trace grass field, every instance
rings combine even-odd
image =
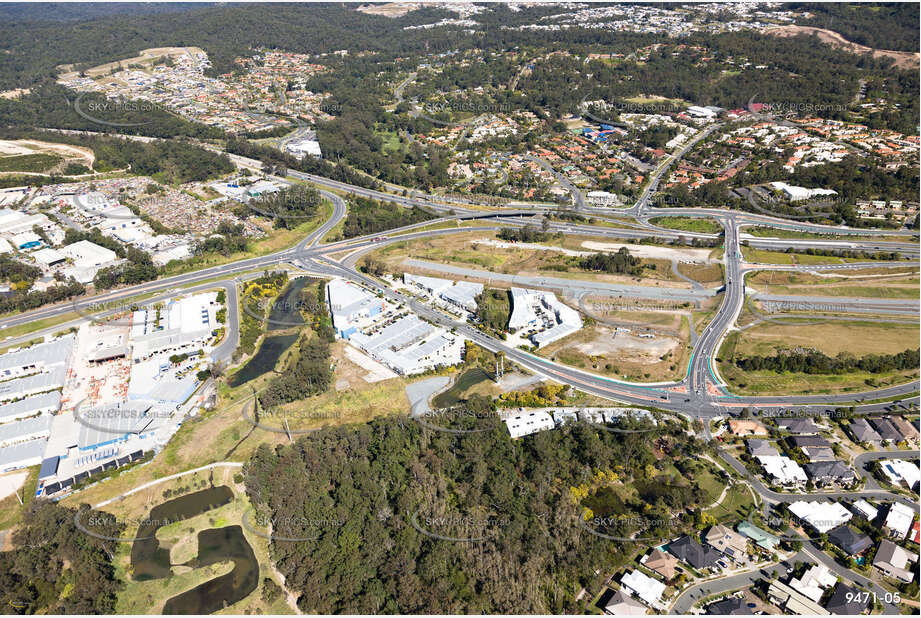
[[[701,233],[708,233],[715,234],[720,232],[722,228],[716,221],[710,218],[684,217],[657,217],[649,220],[652,224],[670,229]]]
[[[60,156],[42,153],[43,154],[29,154],[0,157],[0,172],[24,172],[43,173],[53,168],[64,159]]]
[[[822,277],[808,273],[776,271],[763,271],[750,274],[747,278],[747,283],[752,287],[775,294],[794,295],[815,295],[828,296],[913,299],[919,297],[919,278],[916,271],[905,272],[901,269],[875,269],[881,271],[879,274],[856,277],[846,270],[847,277]],[[886,274],[887,270],[894,271]]]
[[[846,258],[833,256],[811,255],[800,253],[791,253],[756,249],[742,245],[741,250],[744,258],[747,262],[763,264],[782,264],[786,265],[793,264],[819,265],[824,264],[838,264],[854,262],[868,262],[879,261],[868,258]]]
[[[678,268],[680,272],[703,285],[721,283],[723,280],[723,267],[721,263],[702,264],[679,263]]]
[[[28,475],[21,487],[18,491],[23,500],[23,504],[20,505],[19,500],[14,493],[0,500],[0,530],[5,530],[17,525],[21,522],[24,510],[32,502],[37,484],[39,471],[39,466],[36,465],[27,469]],[[0,543],[0,548],[2,548],[2,543]]]
[[[749,227],[745,226],[742,232],[757,237],[792,239],[812,239],[821,240],[836,239],[859,240],[894,241],[907,242],[910,238],[906,236],[857,235],[851,234],[820,234],[763,226],[755,226]]]
[[[731,360],[754,352],[765,356],[782,347],[791,348],[797,345],[820,350],[829,355],[844,351],[860,356],[867,353],[900,352],[918,345],[918,327],[914,325],[903,326],[872,322],[861,328],[853,326],[855,322],[827,322],[807,325],[759,325],[745,331],[729,333],[718,354],[719,373],[726,379],[733,393],[747,395],[825,394],[854,392],[906,383],[918,376],[918,370],[897,371],[878,374],[859,372],[829,375],[766,371],[742,371]],[[766,329],[770,336],[758,336],[759,329]],[[868,341],[863,337],[875,337],[880,341]],[[754,330],[754,337],[749,335]]]
[[[492,381],[492,376],[481,368],[473,368],[466,371],[458,377],[450,388],[434,397],[431,404],[436,408],[443,408],[455,405],[461,401],[466,393],[472,388],[486,381]]]

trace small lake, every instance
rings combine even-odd
[[[238,371],[229,378],[228,384],[234,388],[274,370],[280,358],[298,339],[298,334],[284,334],[266,335],[256,354]],[[267,322],[267,333],[281,331],[299,330],[305,323],[300,310],[300,296],[305,287],[316,283],[316,279],[301,277],[289,282],[272,305]]]
[[[198,534],[198,555],[183,564],[171,564],[169,544],[163,545],[155,536],[158,530],[166,524],[189,519],[230,503],[235,497],[228,486],[217,486],[175,498],[154,507],[141,525],[136,536],[145,539],[133,543],[131,554],[132,577],[137,581],[172,578],[172,566],[185,566],[195,569],[230,560],[235,566],[229,573],[204,582],[193,588],[167,600],[163,614],[210,614],[243,599],[258,587],[259,566],[256,558],[239,525],[202,530]]]

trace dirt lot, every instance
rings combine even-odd
[[[918,67],[921,56],[917,53],[873,49],[847,40],[838,33],[830,30],[805,26],[788,25],[775,28],[765,29],[764,33],[782,37],[791,37],[803,34],[813,34],[826,44],[857,54],[864,54],[871,53],[875,57],[888,57],[893,59],[898,67],[904,69]]]
[[[706,263],[710,261],[709,256],[712,250],[708,249],[682,248],[665,246],[586,241],[581,243],[583,247],[596,251],[615,252],[622,248],[626,248],[633,255],[641,258],[675,260],[699,263]]]
[[[682,375],[686,367],[686,360],[688,332],[686,325],[681,328],[680,337],[657,334],[652,339],[640,338],[637,333],[615,333],[614,327],[598,324],[587,326],[578,332],[540,350],[537,354],[571,366],[631,380],[653,382],[673,379]]]
[[[160,48],[151,48],[140,51],[138,56],[104,64],[88,69],[83,72],[90,78],[96,77],[110,73],[113,68],[127,67],[133,64],[148,65],[157,59],[164,56],[177,57],[186,54],[204,53],[201,48],[195,47],[162,47]],[[77,75],[73,72],[67,72],[60,75],[60,79],[71,79]],[[68,65],[62,67],[58,67],[67,70]]]

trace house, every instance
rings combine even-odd
[[[807,524],[820,533],[826,533],[840,525],[844,524],[852,518],[852,514],[839,503],[827,501],[816,501],[810,502],[798,501],[788,505],[788,510],[801,521]]]
[[[854,502],[851,506],[851,510],[856,514],[871,522],[876,519],[879,511],[865,500],[861,499]]]
[[[801,593],[787,584],[778,580],[772,580],[768,590],[768,596],[773,604],[783,608],[790,613],[802,615],[828,615],[829,611],[822,607],[816,602]]]
[[[908,540],[916,544],[921,544],[921,521],[915,521],[912,526],[909,536]]]
[[[648,605],[653,606],[658,604],[666,587],[664,583],[652,578],[637,570],[624,575],[621,580],[621,584],[622,588],[635,595]]]
[[[622,589],[617,589],[606,603],[604,608],[606,613],[613,615],[643,615],[647,613],[647,608],[628,594]]]
[[[755,542],[756,545],[768,551],[773,552],[780,543],[780,538],[752,524],[745,519],[737,525],[738,532]]]
[[[848,525],[842,525],[828,533],[828,538],[831,543],[843,551],[846,555],[851,556],[859,555],[872,546],[873,540],[868,536],[857,532]]]
[[[904,439],[909,440],[919,440],[919,428],[901,416],[894,416],[889,418],[889,420],[901,434]]]
[[[884,529],[888,530],[889,536],[899,539],[904,539],[907,535],[912,526],[915,514],[915,509],[899,502],[894,502],[890,507],[884,525]]]
[[[758,435],[767,435],[768,431],[766,427],[758,421],[746,419],[730,419],[728,423],[730,433],[737,436]]]
[[[856,441],[878,446],[882,443],[882,439],[878,433],[870,426],[866,419],[860,418],[858,419],[852,419],[850,423],[849,428]]]
[[[715,615],[719,616],[728,615],[753,615],[751,609],[748,608],[747,604],[742,598],[738,597],[732,596],[713,603],[706,607],[706,611],[707,615]]]
[[[745,562],[747,558],[748,543],[745,537],[723,525],[717,525],[710,528],[704,537],[704,541],[713,548],[737,562]]]
[[[885,539],[880,542],[874,559],[873,566],[877,568],[886,575],[907,583],[910,583],[914,578],[914,569],[909,569],[908,565],[917,562],[918,556],[888,540]]]
[[[883,439],[865,418],[850,419],[849,428],[857,442],[866,442],[878,446],[882,443]]]
[[[805,447],[801,449],[808,459],[812,462],[826,462],[835,460],[835,456],[834,452],[831,448],[821,447]]]
[[[792,418],[788,419],[781,419],[777,421],[777,426],[784,431],[794,434],[818,434],[820,430],[811,419],[799,418]]]
[[[791,578],[789,582],[789,586],[814,602],[818,603],[824,593],[824,589],[834,585],[837,581],[836,575],[829,570],[825,565],[812,565],[799,579]]]
[[[857,478],[856,473],[842,461],[836,460],[834,461],[822,461],[805,464],[803,467],[806,473],[815,484],[822,486],[831,484],[846,485],[855,482]]]
[[[703,569],[715,566],[717,561],[720,557],[719,552],[712,548],[701,545],[697,540],[686,535],[670,543],[667,550],[676,557],[690,565],[696,569]]]
[[[675,575],[676,567],[678,563],[678,559],[656,547],[651,551],[642,564],[647,568],[661,575],[667,580],[671,580]]]
[[[794,436],[789,439],[794,446],[801,449],[808,448],[826,448],[831,449],[831,444],[823,437],[816,435],[805,435],[803,436]]]
[[[776,483],[786,486],[793,486],[803,484],[807,482],[807,477],[805,471],[800,467],[798,463],[788,457],[780,456],[759,456],[757,458],[766,472]]]
[[[826,608],[831,614],[842,615],[858,615],[863,613],[867,610],[871,596],[868,594],[864,594],[857,588],[839,582],[835,587],[832,595],[826,604]]]
[[[921,471],[916,464],[910,461],[902,459],[887,459],[878,461],[880,469],[889,481],[895,485],[904,485],[914,491],[921,480]]]
[[[779,452],[771,443],[766,440],[757,439],[747,440],[746,445],[752,457],[767,456],[779,456]]]
[[[867,420],[880,436],[883,441],[895,444],[902,440],[902,434],[896,429],[895,425],[885,418],[877,417],[870,417]]]

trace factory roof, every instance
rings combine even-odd
[[[50,432],[52,416],[48,415],[41,415],[36,417],[8,423],[0,424],[0,444],[8,444],[30,439],[38,436],[35,435]]]
[[[0,378],[5,370],[12,370],[33,365],[50,365],[65,362],[69,356],[74,344],[74,335],[67,335],[51,342],[38,344],[15,352],[9,352],[0,356]]]
[[[48,372],[0,382],[0,401],[19,398],[26,395],[52,390],[63,386],[66,375],[66,368],[64,364],[54,365]]]
[[[109,405],[93,407],[75,411],[75,417],[80,425],[78,445],[81,449],[86,449],[134,434],[146,433],[159,427],[169,415],[169,409],[149,401],[130,401]]]
[[[47,410],[56,411],[60,408],[61,394],[58,390],[29,397],[5,404],[0,409],[0,422],[4,422],[8,420],[27,417],[42,411]]]
[[[19,443],[5,447],[0,447],[0,472],[10,467],[24,464],[31,465],[31,460],[41,459],[47,443],[47,439],[42,439]]]

